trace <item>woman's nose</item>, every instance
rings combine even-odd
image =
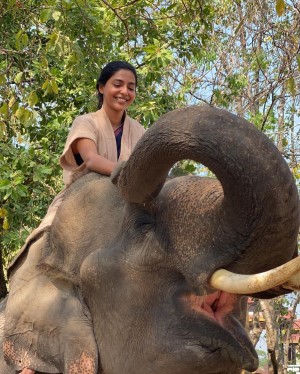
[[[125,95],[128,95],[128,88],[126,86],[122,86],[121,89],[121,93]]]

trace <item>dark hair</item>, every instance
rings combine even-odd
[[[135,77],[136,83],[137,85],[137,74],[135,69],[130,63],[123,61],[113,61],[109,63],[102,69],[102,70],[96,84],[97,93],[98,101],[98,109],[102,108],[103,102],[103,96],[104,95],[99,92],[99,88],[100,86],[104,86],[109,79],[116,73],[120,70],[122,69],[129,70],[133,73]]]

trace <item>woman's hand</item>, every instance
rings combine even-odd
[[[35,374],[35,371],[31,369],[25,368],[18,374]]]

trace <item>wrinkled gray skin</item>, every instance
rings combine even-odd
[[[243,368],[252,371],[258,366],[257,356],[243,327],[245,320],[245,297],[220,293],[217,302],[207,301],[211,311],[208,315],[199,296],[216,292],[208,286],[209,277],[218,267],[244,274],[250,274],[268,270],[295,257],[299,222],[298,194],[289,168],[275,147],[265,136],[244,120],[225,111],[206,107],[191,107],[166,114],[143,136],[129,160],[121,166],[111,179],[92,173],[81,178],[71,186],[50,230],[37,239],[15,264],[11,272],[11,291],[6,310],[4,353],[8,364],[15,369],[27,366],[46,373],[117,374],[239,374]],[[166,180],[169,170],[175,162],[182,159],[192,159],[207,165],[219,179],[188,176]],[[271,290],[256,296],[273,297],[282,291]],[[15,371],[5,366],[7,374]]]

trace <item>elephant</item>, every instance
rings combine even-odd
[[[80,178],[70,186],[50,228],[41,233],[17,259],[10,271],[10,292],[5,309],[2,367],[9,374],[26,366],[42,373],[123,374],[238,374],[243,370],[254,371],[258,365],[258,357],[245,329],[247,297],[270,298],[299,289],[297,278],[299,263],[297,255],[297,237],[299,229],[299,198],[294,179],[286,162],[274,144],[250,122],[225,110],[209,106],[190,106],[172,111],[162,116],[141,138],[128,161],[120,164],[110,178],[91,172]],[[177,161],[191,159],[208,167],[215,176],[188,175],[173,178],[170,171]],[[226,273],[233,277],[233,290],[227,287]],[[257,283],[257,276],[268,280],[257,288],[250,286]],[[245,277],[251,279],[242,290],[238,289]],[[282,279],[272,275],[277,269],[286,276]],[[294,270],[287,270],[290,263]]]

